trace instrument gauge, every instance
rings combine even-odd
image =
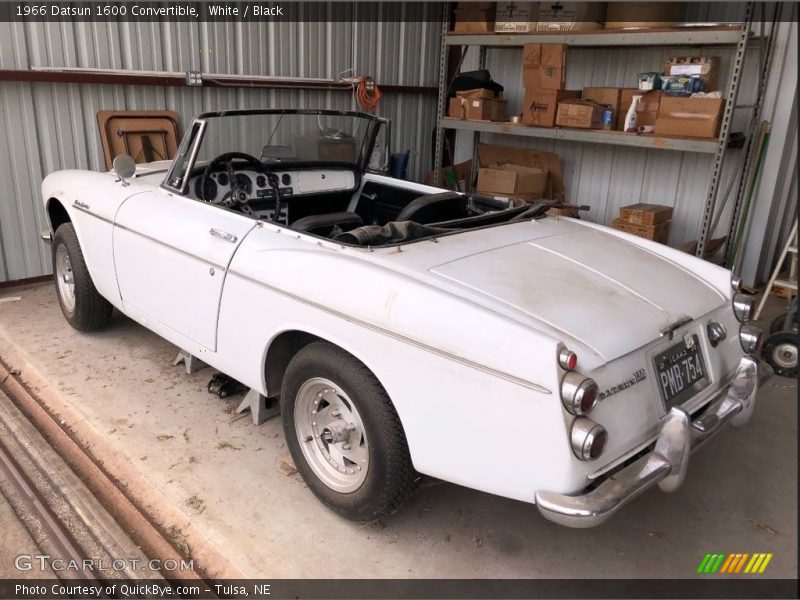
[[[201,186],[203,178],[199,177],[195,182],[194,191],[197,198],[207,201],[213,200],[217,196],[218,190],[217,184],[215,182],[210,176],[205,179],[205,185],[203,190]]]
[[[235,174],[236,187],[245,191],[249,195],[252,191],[253,186],[253,182],[251,178],[247,175],[243,173]]]

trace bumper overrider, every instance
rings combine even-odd
[[[675,491],[682,483],[687,470],[690,452],[712,437],[729,422],[732,426],[741,427],[748,422],[752,414],[759,385],[773,374],[769,367],[753,356],[743,356],[729,386],[716,394],[705,411],[693,421],[682,408],[673,407],[663,420],[653,451],[612,475],[591,491],[578,495],[566,495],[549,491],[537,492],[535,498],[538,509],[547,519],[568,527],[587,528],[601,524],[626,504],[656,484],[665,492]]]

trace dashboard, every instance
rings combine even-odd
[[[294,196],[354,189],[356,183],[355,176],[351,170],[341,169],[304,169],[299,170],[275,171],[279,184],[279,192],[282,199]],[[226,170],[210,174],[205,183],[205,189],[201,189],[202,174],[193,176],[189,186],[189,193],[192,198],[218,203],[231,188],[230,178]],[[274,194],[265,174],[244,168],[235,170],[236,188],[243,189],[251,200],[264,199],[274,199]]]

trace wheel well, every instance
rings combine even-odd
[[[272,342],[268,350],[265,363],[265,370],[266,388],[271,397],[276,397],[280,394],[283,378],[289,363],[298,351],[309,344],[316,341],[325,341],[317,336],[302,331],[292,330],[279,334]]]
[[[50,223],[52,232],[55,232],[61,224],[72,221],[71,220],[68,213],[60,201],[56,198],[49,198],[47,205],[47,213]]]

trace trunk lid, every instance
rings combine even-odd
[[[696,319],[725,302],[724,296],[709,284],[680,266],[654,253],[598,230],[563,223],[557,234],[540,236],[501,247],[490,248],[431,267],[430,272],[481,294],[490,302],[499,303],[520,312],[573,339],[597,354],[601,361],[608,362],[642,347],[660,336],[662,329],[685,317]]]

